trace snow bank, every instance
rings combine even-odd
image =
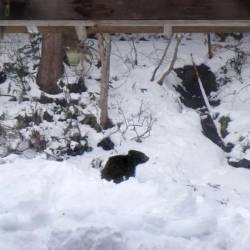
[[[120,121],[124,118],[120,111],[123,110],[127,119],[135,119],[142,102],[145,116],[152,114],[155,120],[150,136],[139,143],[132,139],[135,135],[133,130],[129,130],[123,135],[116,133],[112,134],[112,139],[116,144],[115,150],[107,152],[97,148],[92,152],[61,162],[47,161],[40,157],[30,160],[17,156],[10,156],[1,161],[0,172],[0,250],[167,250],[249,250],[250,242],[250,214],[249,187],[250,171],[243,169],[235,169],[228,166],[224,152],[202,135],[199,115],[194,111],[181,106],[178,100],[178,96],[171,85],[176,83],[175,75],[171,75],[163,87],[149,82],[153,67],[165,44],[164,39],[153,42],[141,42],[138,46],[139,66],[133,69],[126,62],[121,62],[121,58],[127,57],[130,46],[127,41],[116,41],[112,57],[112,77],[118,76],[118,81],[113,84],[110,96],[110,113],[113,121]],[[105,162],[109,156],[119,153],[126,153],[130,149],[140,150],[151,158],[148,162],[137,167],[136,177],[117,185],[100,179],[100,170],[91,168],[91,161],[95,158],[100,158]],[[203,63],[206,59],[206,49],[200,34],[192,37],[193,41],[184,40],[180,52],[180,57],[177,63],[179,67],[189,61],[190,51],[195,51],[198,59]],[[89,79],[88,87],[96,90],[98,85]],[[210,64],[217,68],[221,62],[217,57]],[[227,107],[225,103],[224,112]]]

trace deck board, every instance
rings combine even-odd
[[[0,19],[3,20],[59,20],[108,20],[250,20],[250,0],[153,0],[155,1],[147,0],[25,0],[30,3],[23,7],[14,8],[10,12],[10,16],[4,16],[3,0],[0,0]]]

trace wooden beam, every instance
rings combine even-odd
[[[88,33],[163,33],[163,27],[159,26],[111,26],[105,25],[107,26],[97,26],[89,27],[88,29]]]
[[[55,27],[49,26],[45,26],[47,27],[37,27],[40,33],[67,33],[73,30],[74,32],[74,27],[69,27],[59,26]],[[27,26],[0,26],[2,32],[7,33],[28,33],[28,31]]]
[[[90,27],[86,28],[87,32],[87,34],[102,33],[163,33],[163,27],[158,26],[160,27],[152,26],[154,27],[148,26],[150,27],[144,26],[135,26],[129,27],[125,26],[119,27],[121,26],[96,26],[94,27]],[[65,26],[59,26],[55,27],[49,26],[41,27],[41,25],[38,29],[40,33],[65,33],[72,32],[72,30],[75,30],[75,27]],[[18,26],[0,26],[3,32],[6,33],[26,33],[28,32],[27,27]]]
[[[175,26],[177,27],[173,27],[173,32],[176,33],[228,33],[235,32],[246,33],[250,33],[250,26],[246,26],[242,27],[238,26]]]
[[[13,27],[5,26],[0,26],[2,34],[3,33],[25,33],[29,32],[27,30],[27,26],[11,26]]]
[[[67,27],[84,26],[88,27],[90,26],[94,26],[96,22],[92,21],[76,20],[0,20],[0,26],[26,26],[30,25],[41,26],[57,26],[55,27],[63,26]]]
[[[100,20],[96,21],[92,20],[85,20],[87,21],[81,20],[0,20],[0,26],[27,26],[31,25],[38,26],[57,26],[55,27],[64,26],[69,27],[82,26],[88,27],[95,26],[123,26],[127,27],[136,26],[165,26],[163,25],[172,26],[190,26],[209,27],[213,26],[220,27],[246,27],[250,26],[250,20]]]
[[[87,27],[87,34],[102,33],[164,33],[164,26],[131,26],[133,27],[125,26],[122,27],[118,26],[98,26],[94,27]],[[212,27],[206,26],[172,26],[173,33],[206,33],[210,32],[227,33],[233,32],[250,33],[250,26],[242,27],[230,27],[220,26],[216,27],[210,26]],[[75,27],[65,26],[59,26],[55,27],[49,26],[44,27],[38,27],[39,33],[67,33],[75,31]],[[0,26],[1,32],[4,33],[28,33],[27,27],[23,26]]]

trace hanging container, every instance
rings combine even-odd
[[[81,49],[77,48],[67,48],[66,51],[67,58],[70,65],[70,66],[74,66],[74,67],[79,65],[83,60],[83,53]]]

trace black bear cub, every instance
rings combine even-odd
[[[134,177],[135,175],[135,169],[138,164],[141,164],[146,162],[150,159],[144,153],[134,150],[130,150],[127,155],[119,155],[110,157],[101,173],[101,177],[109,181],[113,180],[115,183],[119,183],[123,181],[128,179],[130,177]]]

